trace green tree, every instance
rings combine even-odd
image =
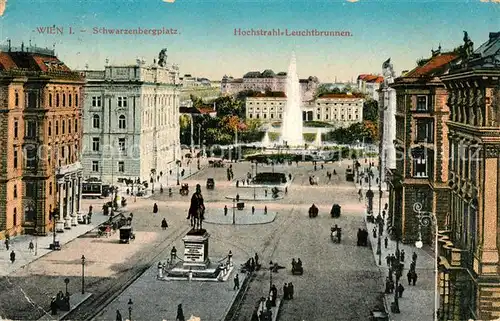
[[[369,99],[364,102],[363,109],[363,120],[373,121],[374,122],[378,122],[379,118],[379,113],[378,102],[373,99]]]

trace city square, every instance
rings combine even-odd
[[[4,35],[0,47],[0,320],[79,320],[272,321],[349,320],[392,321],[421,320],[500,320],[500,33],[498,29],[499,1],[373,2],[362,0],[270,2],[255,1],[231,3],[193,0],[79,2],[54,0],[49,3],[0,1],[0,26]]]

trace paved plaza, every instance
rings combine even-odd
[[[256,217],[263,206],[268,207],[268,213],[276,213],[274,220],[266,224],[251,225],[211,224],[209,218],[204,226],[210,234],[210,257],[223,258],[231,249],[235,261],[243,262],[258,252],[264,268],[256,274],[234,320],[250,318],[257,300],[268,293],[270,280],[268,265],[271,260],[286,268],[272,275],[273,282],[278,288],[280,297],[284,283],[293,282],[295,289],[295,299],[283,303],[280,320],[367,320],[371,311],[381,304],[380,296],[383,286],[380,272],[374,261],[370,248],[356,247],[356,231],[363,226],[364,205],[358,201],[354,184],[345,181],[344,170],[348,164],[327,164],[324,169],[315,171],[311,162],[286,167],[285,171],[293,172],[294,179],[283,199],[279,200],[255,202]],[[170,317],[181,299],[187,315],[199,313],[202,320],[212,320],[211,316],[219,315],[224,308],[217,308],[210,302],[196,297],[182,299],[181,294],[164,286],[171,282],[156,281],[156,264],[167,259],[174,244],[181,254],[183,250],[182,238],[190,228],[187,214],[190,198],[197,184],[201,185],[207,209],[207,216],[222,215],[224,206],[228,204],[229,212],[227,216],[232,218],[231,201],[224,197],[237,192],[234,182],[227,181],[225,168],[207,168],[182,181],[190,186],[189,196],[179,195],[179,186],[170,184],[174,195],[156,193],[147,198],[130,199],[126,209],[134,214],[133,225],[137,238],[129,244],[119,244],[116,234],[107,239],[88,234],[69,243],[59,252],[52,252],[32,263],[25,269],[16,271],[2,281],[6,290],[0,294],[0,302],[15,300],[15,304],[0,307],[0,315],[7,317],[15,316],[24,320],[37,319],[43,315],[39,310],[48,308],[48,298],[64,287],[64,277],[70,278],[69,291],[73,293],[80,290],[81,278],[81,254],[87,257],[85,287],[95,295],[67,318],[81,319],[91,316],[103,304],[115,304],[122,307],[122,316],[127,316],[126,304],[131,296],[134,301],[141,297],[151,298],[152,305],[139,308],[139,300],[133,310],[148,309],[148,320],[161,319],[166,312]],[[210,282],[206,284],[194,283],[204,293],[211,293],[216,298],[225,296],[224,287],[232,287],[232,281],[223,283]],[[342,244],[333,244],[330,238],[330,227],[337,223],[343,230]],[[290,269],[292,258],[301,258],[304,268],[304,276],[292,276]],[[250,162],[233,164],[235,177],[243,177],[250,169]],[[335,202],[342,206],[342,216],[336,220],[330,217],[330,209]],[[319,209],[319,216],[312,219],[308,217],[308,208],[314,203]],[[84,206],[93,205],[96,212],[105,200],[86,200]],[[240,216],[252,216],[248,211],[254,203],[247,200],[244,211],[237,211]],[[208,191],[205,187],[208,176],[215,179],[215,189]],[[316,175],[319,179],[319,186],[309,186],[309,175]],[[116,312],[112,305],[101,314],[111,318]],[[328,180],[325,173],[334,169],[339,173]],[[164,217],[170,226],[164,232],[160,226]],[[143,271],[148,271],[129,287],[125,289]],[[153,215],[153,203],[158,204],[159,212]],[[270,167],[259,166],[259,171],[272,171]],[[126,290],[115,299],[114,293]],[[159,287],[153,291],[152,284]]]

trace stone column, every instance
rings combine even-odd
[[[83,213],[81,206],[82,194],[82,173],[80,170],[77,175],[78,188],[77,205],[77,213]]]
[[[67,229],[71,229],[71,205],[70,198],[71,194],[70,193],[70,179],[69,177],[65,177],[65,181],[66,191],[65,196],[66,194],[66,211],[64,219],[64,228]]]
[[[78,225],[77,212],[77,198],[76,200],[78,187],[77,184],[77,179],[76,174],[72,174],[71,177],[72,195],[71,210],[72,208],[71,217],[71,224],[72,226],[76,226]]]
[[[63,219],[64,207],[64,194],[63,188],[64,184],[64,180],[58,180],[57,182],[58,186],[59,208],[59,216],[56,223],[56,231],[59,232],[64,232],[64,223]]]

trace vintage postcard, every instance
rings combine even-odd
[[[267,321],[397,320],[500,320],[500,0],[0,0],[0,305],[0,320]]]

